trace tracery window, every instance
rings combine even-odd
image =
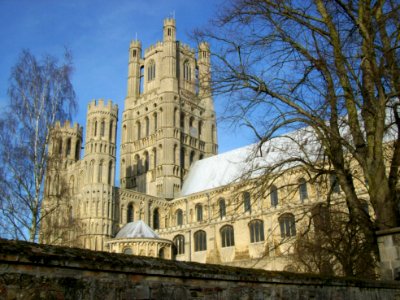
[[[190,64],[188,60],[187,59],[184,63],[184,80],[189,81],[191,81],[191,69]]]
[[[155,79],[156,71],[156,66],[154,60],[151,60],[148,66],[147,75],[148,73],[148,81],[154,80]]]
[[[176,212],[176,225],[179,226],[183,225],[183,213],[181,209],[178,209]]]
[[[226,225],[222,227],[220,231],[221,235],[221,243],[222,247],[229,247],[234,246],[235,242],[234,241],[234,231],[233,226],[229,225]]]
[[[264,224],[262,220],[254,220],[249,223],[250,237],[250,242],[253,243],[257,242],[264,241]]]
[[[206,232],[202,230],[200,230],[196,232],[195,231],[194,236],[195,247],[194,251],[203,251],[207,250]]]
[[[295,236],[296,235],[296,231],[295,220],[294,215],[290,213],[286,213],[282,215],[281,215],[278,220],[280,225],[281,236],[282,238]]]
[[[248,192],[243,192],[242,197],[243,195],[243,202],[244,212],[250,212],[251,210],[251,200],[250,193]]]
[[[201,204],[197,204],[195,207],[197,220],[199,222],[203,220],[203,208]]]
[[[307,182],[306,181],[304,178],[300,178],[302,179],[299,179],[299,185],[298,185],[300,200],[301,202],[305,202],[303,201],[308,198]]]

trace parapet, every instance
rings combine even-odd
[[[204,41],[202,42],[200,42],[198,47],[199,49],[199,51],[204,51],[208,52],[210,51],[210,47],[208,43]]]
[[[156,42],[156,43],[152,45],[145,49],[145,56],[149,54],[151,52],[158,48],[161,48],[163,45],[163,43],[159,41]]]
[[[130,44],[130,48],[141,48],[141,41],[139,40],[131,40]]]
[[[168,26],[172,26],[174,27],[176,26],[176,22],[174,18],[167,18],[165,19],[164,20],[164,27]]]
[[[62,124],[62,126],[60,121],[56,121],[54,125],[53,130],[56,130],[63,133],[67,133],[71,134],[73,133],[78,135],[82,135],[82,131],[83,129],[78,123],[74,122],[72,126],[71,122],[68,120]]]
[[[112,100],[108,100],[106,104],[104,100],[104,99],[95,100],[95,99],[88,103],[88,114],[102,111],[106,111],[116,116],[118,115],[118,106],[117,104],[113,104]]]

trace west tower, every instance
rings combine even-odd
[[[155,44],[146,49],[143,56],[141,42],[136,40],[131,42],[129,52],[127,96],[125,100],[125,106],[122,118],[122,130],[120,183],[122,188],[133,189],[139,192],[170,199],[179,196],[182,183],[191,164],[200,159],[217,154],[216,124],[212,97],[209,89],[210,71],[210,53],[208,45],[204,43],[200,44],[197,52],[188,46],[176,40],[176,23],[174,19],[165,19],[163,29],[163,41]]]
[[[85,153],[82,164],[83,163],[80,175],[81,184],[83,185],[79,199],[79,219],[82,227],[80,238],[83,247],[94,250],[104,250],[104,239],[112,237],[115,232],[117,199],[115,185],[116,140],[118,109],[110,100],[106,103],[102,100],[94,101],[89,103],[87,112]]]

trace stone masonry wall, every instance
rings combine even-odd
[[[238,268],[224,266],[182,262],[85,250],[12,241],[0,240],[0,299],[152,299],[360,299],[364,300],[377,299],[400,299],[400,285],[393,281],[381,282],[352,279],[327,278],[316,276]]]

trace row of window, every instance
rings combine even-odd
[[[307,183],[305,179],[301,178],[298,182],[298,190],[301,203],[305,201],[304,200],[308,199],[308,194]],[[331,174],[329,178],[330,187],[332,193],[340,193],[340,188],[338,180],[336,175],[332,174]],[[271,205],[272,207],[276,207],[278,205],[279,201],[278,193],[278,189],[277,187],[273,185],[270,189],[270,195]]]
[[[99,128],[98,128],[98,124],[97,120],[93,120],[95,121],[92,121],[93,125],[93,131],[92,133],[94,137],[98,135],[98,133],[100,137],[104,137],[105,135],[105,120],[102,120],[100,123],[100,128]],[[113,135],[113,126],[114,128],[113,120],[111,120],[109,126],[109,130],[108,134],[110,141],[112,141]],[[98,132],[98,129],[100,130]]]
[[[279,221],[281,236],[283,238],[295,236],[296,232],[295,219],[293,214],[287,213],[280,216],[278,220]],[[264,221],[256,219],[248,223],[250,239],[250,243],[254,243],[261,242],[265,240],[264,229]],[[231,247],[235,245],[234,229],[232,225],[224,225],[220,230],[221,245],[223,248],[227,247]],[[207,233],[203,230],[198,230],[193,234],[194,240],[194,250],[195,252],[207,250]],[[176,248],[177,254],[185,254],[185,239],[183,235],[178,235],[174,237],[173,241]]]
[[[156,65],[154,61],[155,60],[151,60],[148,65],[147,68],[147,81],[151,81],[155,79],[156,77]],[[183,65],[183,77],[185,81],[191,81],[192,79],[192,73],[190,64],[188,60],[186,60]],[[143,68],[141,68],[141,78],[143,75]]]
[[[148,117],[145,117],[144,120],[145,135],[143,137],[142,130],[142,123],[139,121],[136,122],[136,139],[138,140],[144,137],[146,137],[150,136],[150,129],[151,131],[150,125],[150,121]],[[156,132],[158,128],[158,114],[154,112],[153,117],[153,129],[152,127],[153,132]],[[127,130],[127,126],[125,124],[123,127],[123,138],[124,140],[128,140]]]
[[[55,138],[53,141],[53,153],[56,154],[63,155],[63,142],[62,138]],[[65,151],[65,155],[68,156],[71,154],[72,148],[72,140],[69,136],[66,140]],[[75,146],[75,160],[79,160],[80,156],[80,152],[81,144],[80,140],[77,140]]]

